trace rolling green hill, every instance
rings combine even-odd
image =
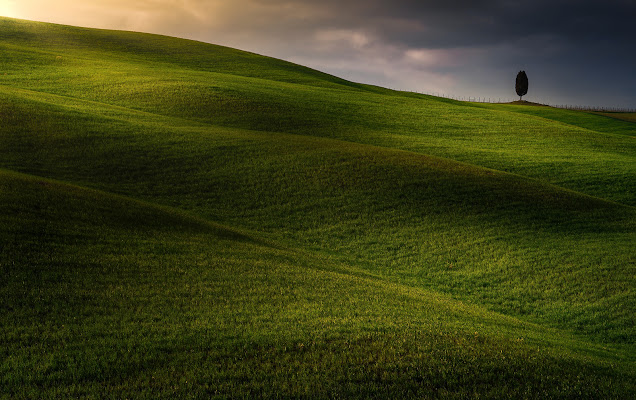
[[[283,397],[626,398],[635,396],[635,361],[636,123],[599,115],[540,107],[465,103],[357,84],[287,62],[209,44],[147,34],[87,29],[0,18],[0,244],[1,350],[0,393],[10,397]]]

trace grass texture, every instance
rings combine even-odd
[[[466,103],[352,83],[290,63],[219,46],[155,35],[87,29],[0,18],[0,259],[0,389],[0,396],[15,398],[53,397],[218,398],[278,397],[349,398],[627,398],[635,396],[634,278],[636,230],[636,125],[628,119],[536,106]]]

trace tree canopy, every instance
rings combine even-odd
[[[521,97],[527,94],[528,90],[528,78],[525,71],[521,71],[517,74],[515,88],[517,95],[519,95],[521,100]]]

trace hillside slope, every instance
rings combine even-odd
[[[294,245],[333,253],[360,263],[370,270],[488,304],[502,311],[540,316],[557,311],[552,318],[583,331],[631,341],[627,332],[631,323],[630,308],[622,308],[625,282],[630,281],[634,216],[634,209],[523,178],[435,157],[384,148],[302,136],[187,125],[187,121],[106,107],[55,96],[22,91],[17,97],[4,96],[6,121],[2,152],[6,167],[42,176],[50,176],[192,211],[207,218],[264,233]],[[598,280],[608,283],[607,292],[596,291]],[[555,281],[568,288],[553,292]],[[589,276],[580,276],[583,268]]]
[[[531,177],[577,191],[634,206],[636,202],[636,177],[633,170],[635,148],[636,124],[589,114],[575,113],[565,110],[551,110],[549,119],[525,114],[538,110],[520,112],[517,106],[499,106],[495,109],[442,99],[378,89],[360,85],[351,86],[333,77],[277,60],[206,44],[156,36],[52,26],[48,34],[46,25],[4,19],[2,29],[22,39],[1,43],[4,55],[0,75],[0,84],[99,102],[226,127],[327,137],[435,155]],[[578,124],[555,124],[555,121],[572,121],[572,114],[580,116]],[[188,56],[175,54],[181,48]],[[607,132],[621,133],[618,137]]]
[[[65,394],[95,393],[104,375],[115,395],[140,394],[150,379],[159,379],[162,394],[186,393],[201,384],[197,393],[320,395],[492,396],[623,397],[634,393],[634,243],[636,239],[636,143],[633,124],[604,117],[548,110],[531,112],[516,106],[480,106],[358,85],[292,64],[216,46],[151,35],[74,28],[0,18],[2,59],[0,79],[0,199],[6,212],[1,221],[3,287],[4,325],[10,328],[5,355],[16,353],[2,364],[4,381],[25,397],[44,386],[51,395],[57,378],[70,385],[78,376],[86,384],[67,388]],[[29,376],[39,350],[51,354],[48,365]],[[132,353],[120,362],[107,356],[109,346]],[[29,343],[48,332],[56,338],[40,347]]]
[[[122,61],[126,63],[153,64],[167,69],[172,68],[220,73],[321,86],[337,87],[341,85],[349,87],[363,87],[330,75],[295,64],[222,46],[164,36],[139,33],[80,28],[61,25],[1,18],[3,41],[2,45],[9,54],[3,61],[10,63],[16,61],[27,71],[35,64],[41,67],[68,65],[80,60],[89,60],[96,61],[100,59],[105,63]],[[18,52],[16,58],[10,57],[14,51]]]
[[[265,245],[239,233],[180,213],[118,196],[30,176],[0,170],[0,206],[9,212],[0,215],[2,247],[0,262],[3,281],[0,291],[4,312],[0,318],[3,327],[1,377],[2,394],[17,397],[108,395],[117,397],[130,395],[159,397],[216,395],[361,396],[466,396],[474,391],[493,396],[522,395],[531,387],[534,393],[570,395],[606,396],[631,390],[626,361],[591,343],[563,337],[563,333],[547,330],[427,291],[387,282],[325,259]]]

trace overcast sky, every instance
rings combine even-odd
[[[526,70],[529,80],[527,100],[555,104],[570,104],[636,108],[636,0],[385,0],[22,0],[0,0],[0,15],[34,20],[83,26],[149,32],[194,39],[238,48],[295,62],[351,80],[399,89],[458,96],[515,99],[514,82],[518,70]]]

